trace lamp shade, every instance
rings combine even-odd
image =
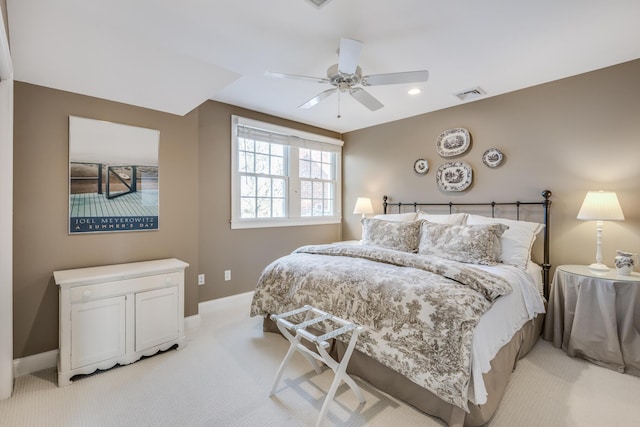
[[[624,216],[616,194],[615,192],[605,191],[589,191],[586,196],[576,219],[585,220],[596,220],[601,221],[624,220]]]
[[[353,213],[356,214],[360,214],[364,215],[367,214],[371,214],[374,212],[370,198],[358,197],[354,209]]]

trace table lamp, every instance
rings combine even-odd
[[[596,271],[605,272],[609,270],[609,267],[602,263],[602,255],[601,251],[602,239],[603,221],[620,220],[624,220],[624,216],[616,194],[615,192],[605,191],[589,191],[586,195],[577,217],[577,219],[584,220],[595,220],[597,233],[596,262],[590,265],[589,269]]]
[[[368,214],[372,214],[374,213],[372,205],[370,198],[358,197],[354,209],[353,214],[362,214],[362,219]]]

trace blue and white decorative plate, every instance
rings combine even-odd
[[[467,129],[461,128],[452,128],[441,133],[437,140],[436,147],[438,154],[443,157],[450,157],[462,154],[468,150],[470,146],[470,135]]]
[[[415,161],[414,166],[414,171],[419,174],[423,174],[427,173],[429,169],[429,165],[427,160],[425,159],[419,159]]]
[[[442,164],[438,169],[436,175],[436,182],[441,190],[453,192],[463,191],[471,185],[473,179],[471,166],[462,160],[457,162],[450,162]]]
[[[503,162],[504,158],[503,153],[499,150],[495,148],[492,148],[485,151],[482,157],[482,160],[485,165],[491,168],[497,167]]]

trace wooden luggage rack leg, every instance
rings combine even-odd
[[[332,369],[335,375],[332,383],[322,406],[316,425],[321,426],[339,385],[342,380],[351,388],[361,404],[365,403],[365,398],[360,388],[346,372],[348,363],[357,341],[358,335],[364,330],[361,326],[337,317],[309,305],[278,315],[271,315],[270,318],[275,321],[279,329],[291,344],[288,351],[279,368],[269,395],[274,396],[284,370],[295,351],[299,351],[309,362],[317,373],[321,373],[320,366],[316,361],[322,362]],[[328,354],[327,349],[330,345],[328,340],[351,331],[351,336],[347,349],[341,362],[337,362]],[[323,321],[333,321],[342,327],[318,336],[308,332],[306,328]],[[303,322],[295,324],[285,319],[306,312]],[[306,347],[301,342],[302,338],[316,345],[316,352]]]

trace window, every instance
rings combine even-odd
[[[341,153],[342,141],[326,137],[240,117],[232,116],[232,228],[249,228],[336,223],[341,222]]]

